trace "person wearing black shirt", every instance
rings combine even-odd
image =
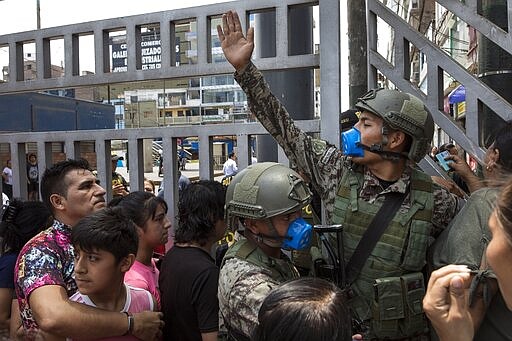
[[[217,293],[219,270],[209,252],[214,243],[221,239],[224,235],[226,227],[224,219],[225,189],[219,182],[208,180],[202,180],[191,184],[183,192],[178,207],[178,224],[174,238],[174,245],[164,257],[161,267],[159,282],[161,293],[161,301],[165,324],[163,334],[165,340],[183,341],[194,340],[217,340],[219,319],[218,315],[219,309]]]

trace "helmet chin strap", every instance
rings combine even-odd
[[[403,158],[407,159],[407,156],[402,153],[393,152],[389,151],[384,151],[384,145],[387,145],[388,141],[388,137],[389,129],[386,125],[383,125],[381,130],[382,136],[382,142],[378,144],[373,144],[370,146],[363,145],[362,143],[359,143],[359,146],[368,151],[373,153],[378,154],[384,159],[390,160],[396,162]]]
[[[257,243],[263,244],[269,247],[276,248],[280,248],[283,242],[283,240],[287,239],[287,237],[282,237],[278,235],[277,231],[273,225],[270,219],[266,218],[266,222],[270,229],[275,235],[269,235],[262,233],[255,234],[247,228],[245,229],[245,233],[249,232],[254,238]]]
[[[381,144],[372,144],[371,146],[367,146],[360,143],[358,145],[365,150],[377,154],[379,154],[382,158],[394,161],[398,161],[402,158],[407,159],[407,156],[401,153],[388,151],[384,151],[383,149],[383,145]]]

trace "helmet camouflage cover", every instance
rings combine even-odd
[[[304,207],[310,202],[311,196],[311,192],[304,181],[299,174],[287,167],[281,164],[272,162],[262,162],[249,166],[236,175],[232,180],[227,189],[226,196],[226,200],[225,219],[229,229],[233,229],[234,217],[238,217],[256,219],[263,219],[290,212],[296,211]]]
[[[410,94],[396,90],[382,89],[372,89],[358,100],[355,106],[362,111],[368,111],[382,118],[390,128],[404,132],[412,138],[412,143],[406,157],[416,162],[422,159],[430,149],[430,146],[434,130],[434,122],[429,111],[420,99]]]

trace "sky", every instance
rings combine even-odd
[[[228,0],[137,0],[40,0],[40,7],[41,27],[44,28],[104,19],[138,14],[155,12],[174,9],[216,3],[227,2]],[[2,20],[0,20],[0,35],[25,31],[36,29],[36,14],[37,0],[0,0],[0,11]]]

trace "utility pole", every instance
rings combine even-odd
[[[351,0],[347,2],[348,35],[349,49],[349,92],[350,106],[353,107],[356,102],[368,89],[367,49],[367,30],[365,0]]]
[[[36,0],[36,10],[37,24],[37,28],[38,30],[41,29],[41,24],[40,7],[40,0]]]
[[[512,95],[510,91],[512,84],[512,56],[482,34],[478,33],[478,78],[508,101],[512,103]],[[479,3],[481,15],[504,30],[508,30],[507,4],[507,0],[483,0]],[[504,120],[497,115],[488,107],[484,105],[481,115],[481,120],[482,128],[480,134],[480,143],[483,145],[489,138],[494,136],[495,132],[504,125]]]

